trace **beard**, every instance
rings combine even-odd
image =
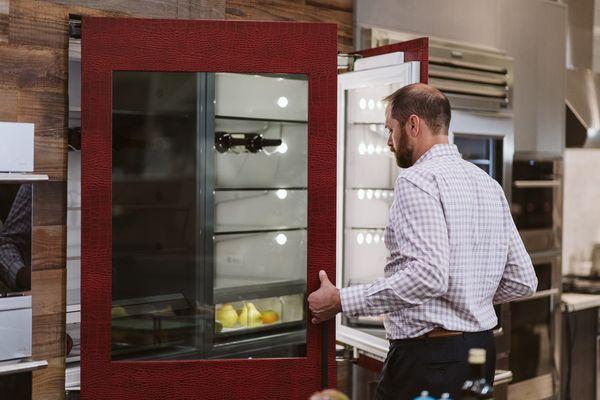
[[[403,129],[400,138],[400,142],[397,149],[391,149],[394,153],[396,160],[397,165],[401,168],[409,168],[414,164],[412,159],[414,147],[409,144],[408,135]]]

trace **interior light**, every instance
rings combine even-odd
[[[284,154],[287,152],[288,148],[288,147],[285,142],[282,142],[282,143],[278,148],[279,153]]]
[[[379,243],[380,239],[380,235],[379,234],[375,234],[373,237],[374,244],[375,243]]]
[[[388,196],[388,193],[385,191],[382,192],[382,196],[385,200]]]
[[[359,233],[356,238],[358,244],[361,245],[364,241],[364,235],[361,233]]]
[[[363,189],[359,189],[357,193],[358,199],[362,200],[363,198],[364,200],[365,195],[365,191]]]
[[[287,107],[288,103],[288,101],[287,97],[281,96],[283,97],[279,97],[279,100],[278,98],[277,103],[279,107],[283,108]]]
[[[377,126],[374,124],[370,124],[369,127],[370,131],[375,132],[377,132]]]
[[[373,237],[371,233],[367,233],[365,238],[365,242],[368,244],[372,243]]]
[[[373,190],[369,189],[366,191],[366,195],[367,199],[372,199],[373,197]]]
[[[369,99],[368,102],[368,107],[370,110],[374,110],[375,106],[375,103],[373,99]]]
[[[374,195],[376,199],[379,199],[381,196],[381,190],[375,190]]]
[[[287,194],[287,190],[283,189],[280,189],[276,191],[276,196],[280,199],[282,200],[286,198],[288,193]]]
[[[280,245],[284,245],[287,241],[287,236],[284,234],[283,233],[279,233],[276,237],[275,239],[278,244]]]
[[[377,101],[376,106],[378,110],[381,110],[383,106],[383,103],[381,101]]]
[[[382,150],[383,152],[383,147],[381,145],[377,145],[375,148],[375,152],[378,154],[381,154]]]
[[[362,98],[359,101],[359,105],[360,109],[365,110],[367,106],[367,102],[366,99]]]
[[[358,151],[360,155],[364,155],[366,153],[367,149],[367,147],[364,142],[362,142],[359,144]]]
[[[370,154],[373,154],[375,150],[375,148],[373,144],[369,144],[367,148],[367,152]]]

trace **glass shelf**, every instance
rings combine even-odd
[[[248,230],[247,227],[243,227],[238,230],[236,229],[230,229],[232,230],[214,232],[214,235],[244,235],[264,233],[286,232],[293,231],[305,231],[307,227],[300,227],[296,228],[288,227],[279,227],[267,229],[260,229]]]
[[[213,301],[216,303],[223,303],[247,300],[257,298],[282,296],[286,295],[302,293],[306,291],[306,280],[291,280],[289,281],[284,281],[268,283],[259,283],[252,285],[219,288],[215,289]]]
[[[295,120],[277,119],[263,118],[241,117],[221,115],[215,115],[215,119],[222,119],[240,121],[251,121],[275,123],[292,124],[306,124],[309,122],[305,120]]]

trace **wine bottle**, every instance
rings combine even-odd
[[[469,355],[468,360],[470,367],[470,371],[467,380],[463,383],[462,390],[462,400],[475,400],[478,398],[477,393],[473,391],[478,383],[483,379],[485,382],[485,365],[486,353],[485,349],[475,348],[469,350]]]

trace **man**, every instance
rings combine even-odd
[[[0,291],[10,292],[30,290],[31,285],[30,280],[31,271],[30,267],[31,251],[31,207],[32,195],[31,184],[25,184],[20,186],[4,224],[0,230]]]
[[[461,385],[466,380],[469,370],[467,361],[469,348],[484,348],[487,352],[486,374],[489,382],[494,382],[495,344],[491,330],[498,322],[492,305],[530,295],[536,291],[537,280],[532,264],[514,224],[501,186],[478,167],[462,159],[456,147],[448,143],[448,129],[450,122],[450,103],[440,91],[423,84],[414,84],[401,88],[386,99],[386,127],[389,131],[388,144],[402,170],[395,184],[395,199],[391,207],[385,242],[390,253],[385,269],[385,276],[369,284],[353,286],[339,290],[330,283],[324,271],[320,272],[321,287],[308,297],[313,323],[319,323],[335,316],[339,311],[351,316],[385,314],[385,327],[390,346],[377,390],[377,399],[411,399],[418,396],[421,390],[428,390],[435,398],[448,391],[456,399],[461,397]]]

